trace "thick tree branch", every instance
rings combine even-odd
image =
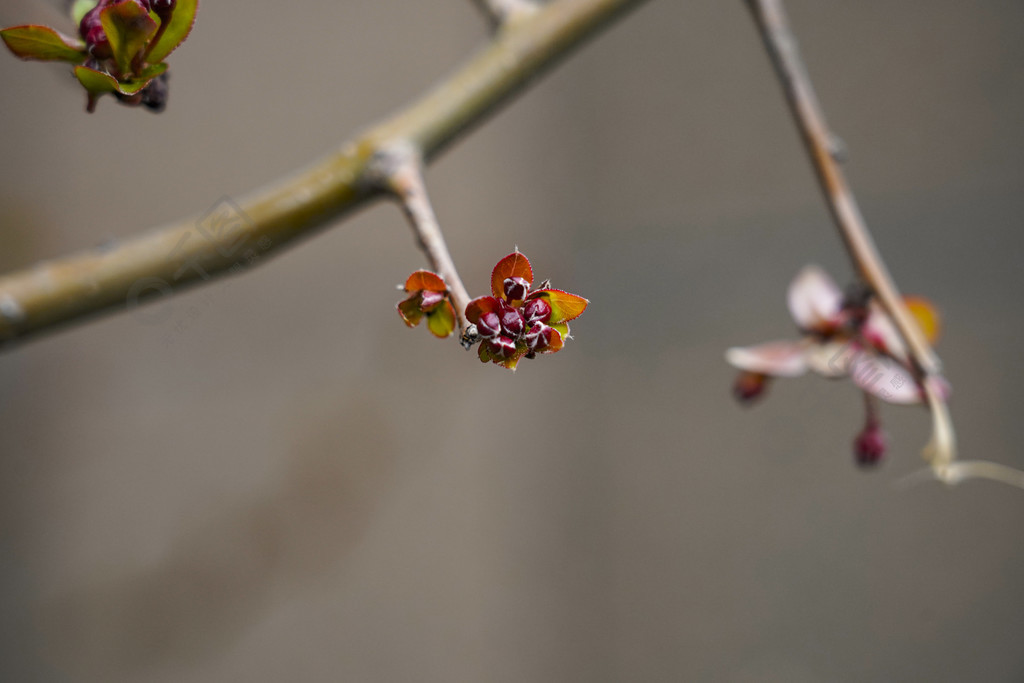
[[[488,45],[442,83],[396,116],[369,130],[339,151],[283,182],[239,202],[237,218],[226,231],[229,241],[201,226],[202,219],[190,219],[136,236],[123,242],[47,262],[0,277],[0,345],[12,342],[103,311],[127,308],[140,301],[166,295],[240,269],[246,261],[234,246],[260,243],[263,256],[279,253],[287,244],[304,237],[382,193],[381,188],[365,178],[367,167],[378,151],[408,144],[427,163],[472,126],[482,120],[591,34],[643,0],[557,0],[504,27]]]

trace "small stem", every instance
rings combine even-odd
[[[374,163],[375,175],[379,174],[380,184],[395,195],[408,219],[419,244],[426,255],[432,270],[440,275],[446,284],[456,313],[461,339],[468,339],[468,323],[465,317],[465,311],[470,299],[452,259],[427,191],[424,179],[422,157],[411,144],[401,143],[381,151]]]
[[[878,400],[875,396],[865,390],[863,393],[865,409],[865,423],[867,428],[877,428],[879,424],[878,411]]]
[[[745,0],[757,23],[816,171],[830,210],[855,268],[889,315],[907,346],[912,371],[923,390],[932,415],[933,436],[924,452],[925,457],[934,467],[947,466],[955,460],[955,439],[952,424],[944,401],[936,388],[941,370],[941,363],[906,307],[874,242],[838,162],[837,137],[829,130],[784,10],[781,0]]]

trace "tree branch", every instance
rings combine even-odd
[[[405,144],[388,150],[383,150],[378,156],[380,183],[394,193],[409,220],[419,245],[426,255],[432,270],[441,276],[447,286],[456,314],[461,338],[468,349],[468,342],[475,334],[470,334],[465,312],[470,298],[454,264],[428,195],[424,178],[422,162],[415,150]]]
[[[876,247],[837,159],[841,154],[841,145],[837,145],[838,138],[830,132],[785,13],[781,0],[745,0],[758,26],[813,164],[828,205],[856,271],[877,297],[881,305],[892,318],[899,333],[907,345],[912,368],[922,389],[932,417],[932,437],[923,452],[935,478],[953,484],[964,478],[964,463],[954,463],[956,456],[955,434],[940,385],[941,363],[906,307]],[[974,476],[988,476],[1012,483],[1006,479],[994,476],[984,468],[973,468]]]
[[[272,255],[382,193],[382,189],[366,178],[367,167],[378,151],[408,144],[426,164],[471,127],[479,123],[588,36],[644,0],[558,0],[510,23],[460,69],[412,105],[350,142],[341,150],[283,182],[239,202],[237,219],[229,230],[230,244],[212,236],[199,219],[190,219],[133,237],[123,242],[50,261],[0,277],[0,344],[4,345],[96,314],[169,294],[243,268],[245,262],[232,247],[238,244],[264,244],[262,256]]]
[[[534,0],[472,0],[488,18],[492,28],[496,30],[509,21],[513,21],[520,17],[526,16],[538,10],[541,6]]]

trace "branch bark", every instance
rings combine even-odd
[[[240,201],[229,244],[254,243],[266,245],[260,256],[273,255],[372,199],[383,196],[386,190],[366,174],[377,152],[407,144],[426,164],[473,126],[481,122],[582,41],[644,0],[557,0],[504,27],[491,42],[452,75],[407,108],[356,138],[339,151],[275,186]],[[49,261],[0,277],[0,343],[4,348],[33,335],[107,311],[178,292],[185,287],[205,283],[244,267],[236,252],[201,226],[202,216],[153,230],[120,243]]]

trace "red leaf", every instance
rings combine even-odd
[[[554,330],[552,336],[551,341],[548,347],[541,351],[542,354],[549,354],[554,353],[560,350],[564,347],[564,340],[568,335],[568,326],[564,323],[559,323],[551,326]]]
[[[426,270],[417,270],[409,276],[405,284],[405,291],[410,292],[424,290],[438,292],[446,292],[447,290],[444,282],[441,277],[434,273]]]
[[[522,278],[532,285],[533,279],[533,272],[529,261],[526,256],[516,251],[501,259],[496,265],[492,272],[491,282],[493,295],[500,298],[504,298],[504,279],[512,277],[518,277]]]
[[[486,313],[491,312],[498,313],[500,309],[500,301],[494,297],[489,297],[485,296],[473,300],[467,305],[466,312],[467,319],[474,324],[478,323],[481,316]]]

